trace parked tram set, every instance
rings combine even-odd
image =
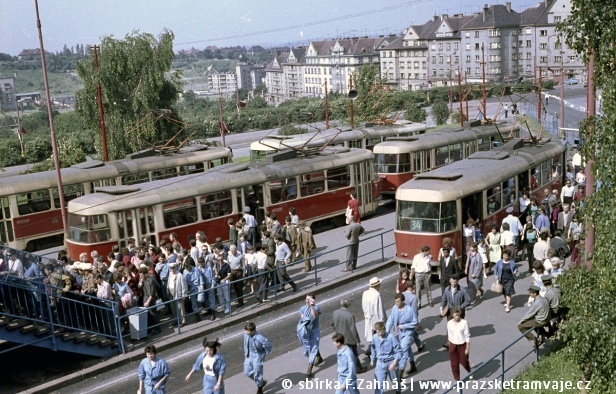
[[[61,170],[65,204],[74,199],[94,192],[95,187],[122,185],[133,185],[163,179],[199,173],[231,161],[233,152],[228,148],[199,145],[191,145],[174,152],[163,152],[152,150],[144,150],[128,156],[124,159],[104,163],[96,160],[88,161]],[[56,171],[41,172],[21,175],[17,174],[0,178],[0,242],[12,248],[31,252],[61,245],[63,240],[63,231]]]
[[[396,217],[394,233],[396,246],[396,260],[402,264],[411,264],[415,254],[419,253],[423,245],[429,246],[432,254],[433,273],[438,272],[436,257],[446,237],[450,238],[458,256],[464,256],[466,252],[462,234],[462,227],[470,217],[484,235],[495,224],[499,229],[508,207],[513,207],[515,213],[519,215],[519,198],[525,190],[541,202],[544,188],[559,190],[563,183],[565,163],[565,146],[560,142],[547,139],[533,144],[515,138],[498,149],[477,152],[462,160],[425,173],[419,174],[399,187],[396,192]]]
[[[83,252],[111,250],[114,245],[124,246],[128,238],[142,239],[146,238],[157,244],[174,232],[181,242],[202,229],[211,243],[218,237],[227,240],[229,236],[228,219],[237,220],[243,213],[244,207],[249,206],[260,225],[268,213],[275,213],[282,224],[291,207],[295,208],[300,218],[309,224],[322,221],[333,221],[338,225],[344,225],[344,216],[350,193],[356,193],[365,216],[376,211],[380,198],[379,182],[374,173],[372,164],[373,154],[369,150],[333,147],[309,154],[293,150],[269,156],[267,162],[224,165],[202,173],[131,186],[113,186],[97,188],[95,193],[76,198],[68,203],[69,236],[66,243],[70,257],[74,260]]]
[[[375,170],[382,181],[382,193],[393,197],[398,187],[412,178],[416,174],[420,174],[451,163],[465,159],[476,152],[494,149],[502,145],[503,141],[519,137],[520,129],[516,126],[512,126],[504,123],[499,125],[492,125],[478,126],[465,129],[461,128],[445,129],[411,137],[389,138],[385,141],[374,146],[375,162]]]
[[[425,133],[426,129],[425,124],[415,123],[401,124],[361,128],[331,129],[327,131],[313,132],[291,136],[271,135],[254,142],[250,146],[250,162],[259,162],[265,160],[267,156],[283,150],[292,149],[297,149],[305,147],[340,146],[373,150],[374,146],[390,137],[400,137],[411,136]]]

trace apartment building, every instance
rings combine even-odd
[[[276,106],[285,101],[299,98],[303,96],[304,88],[304,72],[303,65],[305,52],[305,48],[295,48],[284,52],[278,52],[274,59],[265,67],[265,81],[268,91],[266,97],[268,103]]]
[[[17,101],[16,97],[15,88],[14,77],[8,78],[0,78],[0,108],[4,111],[11,111],[17,109]]]
[[[236,73],[230,72],[218,73],[220,72],[212,72],[208,74],[208,80],[209,90],[214,93],[218,95],[219,94],[222,96],[227,98],[232,97],[236,94],[237,84]]]

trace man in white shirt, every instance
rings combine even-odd
[[[421,253],[414,256],[411,268],[411,278],[415,277],[416,285],[416,292],[419,302],[419,306],[421,309],[421,294],[422,286],[426,290],[427,296],[427,300],[431,307],[433,306],[433,302],[430,288],[431,266],[431,257],[429,253],[430,247],[426,245],[421,248]]]
[[[574,168],[574,173],[578,174],[577,173],[582,164],[582,158],[578,150],[576,149],[575,148],[575,152],[572,158],[572,164]]]
[[[375,322],[385,322],[386,318],[386,314],[379,290],[381,282],[377,276],[370,279],[369,285],[369,289],[362,294],[362,308],[365,320],[365,328],[364,335],[369,344],[375,332],[373,329]],[[366,350],[366,355],[370,355],[370,346],[368,346],[368,350]]]
[[[570,204],[573,202],[573,198],[575,193],[575,189],[572,185],[571,179],[567,179],[566,183],[563,187],[562,186],[560,200],[561,198],[561,203],[566,204]]]
[[[14,250],[9,249],[6,253],[8,260],[8,273],[19,277],[23,277],[24,273],[24,268],[22,262],[18,259]]]
[[[514,209],[515,207],[511,206],[506,209],[507,216],[503,219],[502,223],[509,223],[509,229],[512,233],[514,238],[514,246],[516,250],[519,249],[519,236],[523,228],[519,218],[513,215]],[[501,234],[504,230],[501,225]]]

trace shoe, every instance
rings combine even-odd
[[[295,292],[297,291],[297,285],[293,284],[292,287],[292,291]]]
[[[424,350],[425,348],[425,343],[421,343],[423,344],[419,347],[418,348],[417,352],[420,352]]]
[[[196,316],[195,314],[195,318],[194,323],[197,323],[202,321],[201,317],[198,313]]]
[[[255,297],[258,303],[261,304],[263,302],[261,298],[257,296],[258,297]]]
[[[415,362],[413,361],[414,362],[410,362],[410,367],[408,371],[404,371],[402,374],[402,378],[404,378],[410,376],[412,373],[417,372],[417,368]]]
[[[445,343],[441,346],[444,347],[442,348],[449,349],[449,347],[447,343]]]
[[[314,364],[309,364],[306,374],[306,375],[308,378],[312,378],[313,376],[313,371],[312,373],[313,365]]]
[[[430,303],[430,307],[434,307],[434,303],[433,300],[430,300],[429,305]]]
[[[508,313],[510,312],[510,308],[508,307],[507,306],[505,310],[507,314]]]
[[[284,286],[279,289],[280,292],[285,291],[285,287]]]
[[[480,298],[481,300],[484,296],[485,292],[484,290],[480,290]]]
[[[346,268],[344,269],[342,269],[341,272],[350,272],[350,270]]]
[[[475,305],[477,301],[476,302],[476,298],[475,300],[471,301],[470,306],[471,306]]]
[[[324,360],[323,359],[320,354],[317,354],[316,358],[315,356],[315,360],[314,365],[317,366],[318,366],[323,363]]]
[[[237,307],[243,307],[244,305],[244,303],[242,302],[240,303],[239,304],[238,302]]]
[[[484,278],[488,278],[487,274],[485,272],[484,274]]]
[[[213,321],[217,318],[216,317],[214,313],[211,315],[211,316],[210,320]]]
[[[230,312],[230,310],[226,310],[222,313],[229,314]]]
[[[179,327],[181,328],[185,327],[186,323],[185,325],[185,322],[182,322]]]
[[[369,357],[371,356],[371,349],[369,346],[367,350],[365,350],[364,354]]]

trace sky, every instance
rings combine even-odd
[[[387,34],[399,34],[410,25],[422,24],[436,15],[463,13],[468,15],[481,10],[484,4],[505,4],[504,0],[382,0],[378,1],[352,0],[149,0],[39,0],[39,9],[45,50],[52,53],[62,50],[65,44],[69,47],[79,44],[91,45],[100,43],[100,37],[112,35],[119,40],[134,30],[157,35],[167,28],[175,34],[174,50],[194,48],[202,49],[210,45],[221,47],[240,45],[248,48],[253,45],[268,47],[283,45],[297,46],[312,41],[339,37],[372,36]],[[0,0],[0,52],[15,56],[23,49],[39,48],[34,0]],[[542,0],[511,0],[512,8],[518,12],[537,4]]]

